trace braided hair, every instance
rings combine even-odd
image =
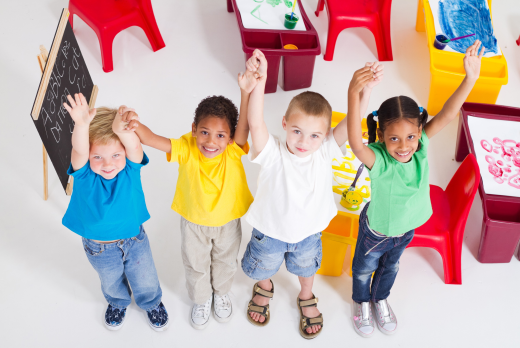
[[[380,130],[384,133],[386,127],[390,124],[404,118],[408,121],[416,124],[423,129],[427,122],[428,118],[428,114],[426,110],[421,107],[411,98],[404,96],[400,96],[396,97],[390,98],[383,102],[378,110],[367,116],[367,123],[369,139],[369,143],[375,142],[376,138],[376,131],[378,123]],[[374,117],[378,117],[375,120]]]

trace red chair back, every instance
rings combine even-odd
[[[450,207],[450,215],[449,230],[453,233],[460,230],[464,231],[467,218],[473,202],[474,197],[478,188],[480,181],[480,170],[476,159],[473,154],[469,154],[465,159],[449,183],[445,191],[449,201]],[[459,245],[459,239],[462,243],[463,233],[461,233],[458,236],[454,235],[450,236],[455,239],[455,245]]]

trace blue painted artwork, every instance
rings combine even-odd
[[[442,30],[445,35],[450,38],[454,38],[475,33],[477,35],[467,38],[451,42],[447,45],[457,52],[464,53],[469,46],[473,44],[476,39],[480,40],[485,48],[485,53],[492,53],[499,54],[498,44],[493,32],[490,13],[486,0],[439,0],[439,6],[438,19]]]

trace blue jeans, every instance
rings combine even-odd
[[[321,232],[310,236],[297,243],[287,243],[267,236],[253,228],[252,236],[241,262],[242,269],[246,275],[255,280],[263,280],[271,278],[279,269],[285,258],[286,267],[289,272],[298,276],[305,277],[310,277],[314,275],[320,267],[322,256]]]
[[[367,210],[369,205],[368,203],[360,214],[359,225],[359,229],[354,258],[352,262],[353,292],[352,297],[354,301],[358,303],[383,300],[388,298],[399,269],[399,260],[406,247],[411,241],[414,235],[414,230],[409,231],[400,237],[393,237],[389,238],[376,236],[367,226]],[[375,272],[371,283],[371,275]]]
[[[101,244],[88,239],[82,238],[84,249],[88,259],[98,274],[101,281],[101,289],[108,303],[116,308],[122,309],[127,307],[131,302],[131,295],[133,291],[136,304],[142,309],[149,310],[158,306],[161,301],[162,293],[145,229],[140,225],[140,233],[134,237],[107,244]]]

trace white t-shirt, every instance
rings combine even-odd
[[[260,164],[261,168],[258,179],[258,186],[255,198],[248,212],[246,219],[252,226],[267,236],[289,243],[297,243],[313,234],[323,231],[337,214],[337,208],[334,200],[332,188],[332,158],[343,156],[342,151],[335,141],[332,130],[317,151],[304,158],[300,158],[290,153],[285,142],[270,134],[269,139],[265,147],[257,157],[253,148],[249,153],[248,158],[254,163]]]

